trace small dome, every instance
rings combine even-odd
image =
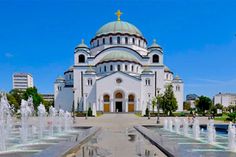
[[[96,36],[106,35],[112,33],[110,34],[118,33],[127,34],[125,33],[132,35],[143,36],[139,29],[133,25],[127,22],[123,21],[112,21],[114,22],[110,22],[104,25],[96,32]]]
[[[176,75],[173,80],[173,82],[178,83],[182,83],[183,82],[181,78],[177,75]]]
[[[165,66],[164,71],[164,72],[173,73],[167,66]]]
[[[80,44],[75,47],[78,48],[88,48],[88,46],[84,43],[84,39],[82,39]]]
[[[65,78],[61,76],[58,76],[56,80],[56,82],[65,82]]]
[[[152,45],[149,47],[147,48],[161,48],[160,45],[159,46],[156,42],[156,39],[154,39]]]
[[[150,67],[145,66],[143,72],[142,70],[142,74],[149,74],[153,72],[148,68]]]
[[[129,61],[139,63],[135,56],[134,56],[131,54],[125,51],[119,50],[115,50],[110,52],[108,53],[110,54],[108,54],[101,59],[100,62],[104,62],[115,61]]]
[[[96,73],[94,69],[90,66],[89,67],[85,72],[87,74],[95,74]]]

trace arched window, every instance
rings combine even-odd
[[[117,37],[117,44],[120,44],[120,37]]]
[[[110,100],[110,96],[108,95],[104,95],[103,100],[105,102],[109,102]]]
[[[120,71],[121,69],[120,65],[117,65],[117,70]]]
[[[125,44],[128,44],[128,37],[125,37]]]
[[[133,44],[135,44],[135,38],[132,39]]]
[[[159,55],[155,55],[157,54],[153,55],[153,59],[152,57],[153,60],[153,63],[159,63]]]
[[[176,87],[176,91],[180,91],[180,86],[178,84]]]
[[[123,97],[122,93],[118,92],[117,94],[116,92],[115,98],[119,98],[119,99]]]
[[[128,101],[130,102],[134,102],[134,95],[130,94],[128,97]]]
[[[99,70],[101,74],[101,66],[99,69]]]
[[[109,40],[110,44],[112,44],[112,37],[110,37]]]
[[[131,69],[131,71],[134,71],[134,66],[132,64]]]
[[[103,38],[103,44],[105,44],[105,38]]]
[[[113,71],[113,67],[114,66],[110,65],[110,71]]]
[[[90,77],[87,81],[88,86],[89,85],[92,85],[92,79]]]
[[[99,40],[97,40],[97,46],[99,46]]]
[[[79,63],[84,63],[85,61],[85,56],[82,54],[80,54],[79,57]]]
[[[150,86],[151,83],[149,78],[148,77],[145,81],[145,84],[148,86]]]
[[[106,66],[104,66],[104,72],[106,72]]]
[[[125,66],[125,71],[129,70],[128,69],[128,66],[126,64]]]
[[[141,46],[141,41],[139,39],[139,46]]]

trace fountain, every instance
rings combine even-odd
[[[45,121],[46,111],[45,107],[41,102],[39,106],[38,107],[39,124],[39,138],[43,138],[43,134],[45,127]]]
[[[71,122],[71,117],[70,113],[66,111],[64,114],[64,131],[66,131],[70,130],[70,122],[71,124],[70,120]]]
[[[64,114],[64,110],[60,109],[59,110],[59,115],[58,113],[59,118],[58,116],[57,126],[59,134],[61,131],[62,133],[62,126]]]
[[[168,130],[171,131],[172,131],[172,129],[173,123],[171,118],[169,118],[168,121]]]
[[[20,132],[22,143],[28,142],[27,141],[29,134],[29,129],[28,118],[30,114],[31,116],[31,110],[28,105],[28,102],[22,99],[21,102],[21,107],[20,111],[21,115],[21,125]]]
[[[10,123],[12,123],[10,110],[10,106],[7,99],[7,96],[3,94],[1,98],[0,105],[0,138],[1,136],[0,141],[0,151],[2,151],[6,150],[6,145],[7,139],[11,130],[12,124]]]
[[[193,136],[195,139],[199,139],[200,135],[200,132],[199,121],[196,117],[195,119],[192,127],[193,132]]]
[[[174,128],[176,133],[180,133],[179,128],[180,130],[180,120],[177,118],[175,118],[174,123],[175,121]]]
[[[183,132],[184,136],[188,136],[188,131],[189,125],[187,120],[185,119],[183,119]]]
[[[228,148],[232,151],[236,151],[236,147],[235,138],[236,140],[235,136],[236,130],[235,131],[235,126],[232,125],[232,123],[231,121],[228,127]]]
[[[209,144],[213,144],[215,141],[216,137],[216,133],[214,125],[214,121],[212,120],[210,120],[207,127],[207,136],[208,142]]]
[[[168,121],[165,117],[164,122],[164,129],[167,130],[168,130]]]
[[[52,106],[50,106],[49,111],[50,118],[51,120],[49,124],[50,126],[50,135],[53,136],[54,134],[55,121],[56,113],[57,115],[57,110]]]

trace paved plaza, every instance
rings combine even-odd
[[[94,153],[95,151],[102,156],[115,157],[126,157],[141,156],[140,153],[143,155],[145,151],[150,151],[151,156],[165,156],[160,150],[145,139],[132,127],[139,124],[144,125],[156,125],[156,116],[149,119],[146,117],[139,117],[133,114],[105,114],[101,116],[95,118],[90,116],[87,120],[83,117],[77,117],[75,125],[80,126],[97,126],[102,128],[100,133],[95,136],[94,138],[84,145],[84,149],[88,156],[89,149],[94,149]],[[208,120],[206,116],[202,118],[199,118],[201,124],[205,124]],[[76,156],[82,157],[82,151],[78,151]],[[161,118],[161,124],[165,118]],[[141,148],[140,146],[141,143]]]

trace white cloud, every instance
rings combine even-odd
[[[11,58],[15,56],[11,53],[8,52],[4,54],[6,58]]]

